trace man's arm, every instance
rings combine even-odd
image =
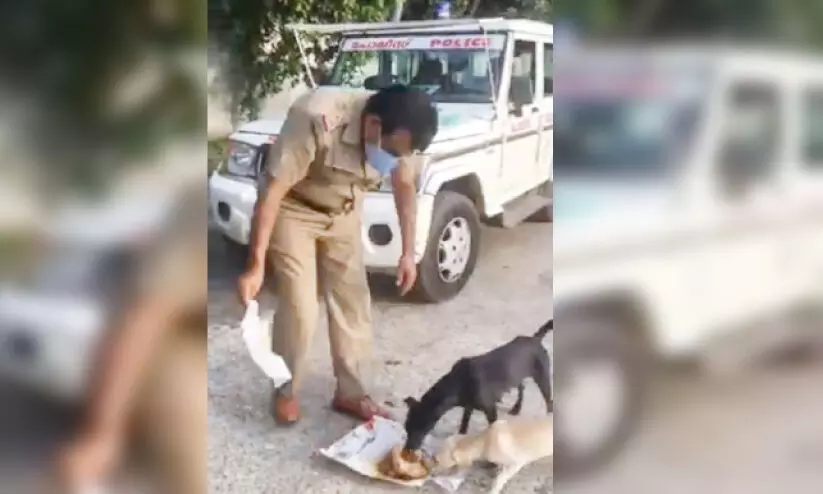
[[[290,188],[289,184],[270,176],[267,186],[262,191],[255,204],[250,236],[250,246],[248,264],[248,269],[260,269],[264,266],[269,240],[272,234],[282,199]]]
[[[92,392],[86,428],[94,434],[119,436],[125,431],[139,384],[148,368],[151,357],[155,354],[158,347],[175,328],[173,322],[179,309],[167,298],[156,296],[148,296],[134,303],[124,316],[118,329],[114,330],[104,344],[96,374],[97,380]]]
[[[267,250],[282,200],[291,188],[307,175],[310,164],[314,161],[320,132],[317,122],[298,107],[292,107],[283,126],[279,137],[271,149],[268,166],[270,176],[255,204],[250,236],[250,249],[247,269],[252,270],[259,270],[264,267]]]
[[[392,189],[400,225],[402,245],[402,256],[414,259],[415,253],[416,218],[417,207],[416,172],[412,161],[403,159],[392,173],[391,177]]]
[[[122,316],[104,341],[95,373],[89,404],[87,429],[97,434],[118,436],[123,433],[132,410],[137,391],[158,349],[179,327],[180,316],[191,311],[206,311],[207,291],[205,284],[205,273],[207,269],[207,253],[201,237],[196,231],[182,233],[183,237],[157,247],[155,253],[150,254],[145,270],[138,282],[134,297]]]

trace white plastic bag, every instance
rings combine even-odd
[[[272,339],[271,328],[271,318],[261,318],[258,301],[250,301],[240,325],[249,354],[255,363],[274,383],[274,387],[280,387],[292,379],[291,373],[282,357],[271,350]]]

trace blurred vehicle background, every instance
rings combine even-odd
[[[171,246],[172,230],[205,241],[206,206],[184,221],[180,217],[192,201],[185,191],[200,188],[206,156],[205,122],[206,102],[205,2],[155,2],[60,4],[45,2],[4,3],[0,8],[0,158],[2,208],[0,212],[0,395],[4,404],[0,419],[0,479],[6,491],[27,493],[53,484],[57,449],[73,436],[86,404],[104,339],[133,305],[135,294],[148,275],[165,269],[154,264]],[[205,284],[205,263],[201,279],[193,282]]]
[[[809,2],[678,2],[664,0],[625,2],[555,2],[558,26],[565,26],[569,43],[558,42],[555,54],[555,144],[554,305],[558,328],[555,340],[558,389],[557,489],[584,492],[818,492],[823,480],[807,469],[808,439],[823,437],[823,427],[800,410],[822,408],[823,399],[809,400],[821,368],[821,276],[823,272],[823,194],[819,152],[823,58],[815,53],[821,42],[813,27],[823,12]],[[748,442],[752,435],[770,440]],[[715,455],[699,453],[717,447]]]

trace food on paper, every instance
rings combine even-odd
[[[403,452],[406,435],[402,424],[376,416],[372,421],[360,425],[327,448],[320,450],[320,454],[329,459],[345,466],[355,472],[367,477],[409,487],[421,487],[427,482],[435,483],[446,491],[452,493],[456,492],[465,481],[466,471],[459,471],[450,475],[432,475],[428,469],[428,463],[433,457],[442,442],[434,438],[427,438],[420,452]]]
[[[377,468],[380,473],[386,477],[393,478],[400,480],[416,480],[428,478],[430,473],[425,464],[421,453],[405,450],[400,444],[392,448],[390,452],[379,462]]]

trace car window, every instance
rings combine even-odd
[[[397,83],[407,84],[429,92],[435,101],[445,103],[491,103],[499,86],[506,36],[500,33],[486,36],[464,35],[422,35],[367,37],[348,37],[341,42],[341,50],[330,76],[324,83],[333,86],[355,87],[375,90]]]
[[[536,44],[534,41],[520,40],[516,40],[514,47],[514,55],[512,61],[512,72],[509,102],[522,102],[528,104],[534,103],[537,78],[536,53],[537,55]]]
[[[801,109],[802,107],[802,139],[801,148],[803,164],[807,167],[812,168],[819,171],[823,171],[823,87],[812,87],[805,90],[802,94]]]
[[[544,43],[543,47],[544,51],[543,61],[544,67],[543,73],[544,81],[543,90],[544,96],[551,96],[553,93],[553,69],[554,61],[553,44],[549,43]]]
[[[729,92],[719,158],[719,171],[728,195],[738,195],[745,192],[752,186],[766,181],[773,177],[778,162],[781,142],[781,124],[782,106],[779,92],[776,86],[759,82],[742,82],[733,86]]]

